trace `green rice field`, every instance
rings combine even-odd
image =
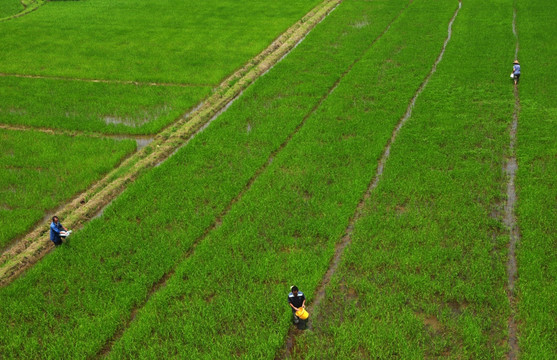
[[[317,0],[235,2],[227,0],[84,0],[23,3],[11,0],[0,3],[0,250],[0,359],[286,359],[557,359],[557,231],[557,88],[548,78],[555,59],[557,5],[541,0],[345,0],[321,2]],[[222,109],[212,108],[209,98],[234,82],[222,81],[247,64],[256,66],[259,53],[279,51],[270,44],[324,5],[331,11],[288,52]],[[93,187],[122,177],[124,190],[106,201],[98,216],[82,219],[62,246],[51,248],[47,230],[50,217],[61,208],[81,207],[70,202]],[[204,105],[215,115],[171,154],[159,155],[158,162],[132,177],[132,166],[145,157],[158,152],[175,129],[192,126],[187,113]],[[305,293],[310,319],[305,331],[294,327],[287,296],[294,283]],[[516,51],[523,71],[516,88],[509,77]],[[17,260],[12,249],[23,249],[34,241],[40,245],[26,259]],[[23,261],[21,273],[1,272],[10,261]]]

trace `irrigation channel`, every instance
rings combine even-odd
[[[79,229],[88,221],[103,211],[105,207],[125,189],[127,184],[135,179],[149,169],[169,158],[177,149],[204,129],[205,124],[240,95],[243,91],[277,63],[318,24],[322,21],[340,4],[341,0],[326,0],[320,3],[282,34],[257,56],[246,63],[246,65],[225,79],[202,104],[191,113],[191,117],[182,117],[159,133],[147,147],[135,153],[85,192],[79,195],[65,205],[61,206],[59,215],[63,217],[65,225],[73,229]],[[0,256],[0,286],[5,286],[54,248],[48,237],[48,228],[41,224],[31,231]],[[147,152],[147,148],[153,151]]]
[[[509,338],[508,337],[509,348],[508,359],[513,360],[518,359],[519,350],[517,334],[517,324],[515,320],[516,308],[515,283],[517,276],[516,246],[520,239],[520,232],[516,222],[515,211],[515,206],[517,199],[515,183],[515,179],[518,166],[516,155],[516,140],[517,136],[518,120],[520,112],[520,102],[518,86],[516,84],[513,89],[515,100],[512,122],[510,128],[509,158],[507,160],[505,170],[508,179],[507,188],[507,201],[504,208],[504,222],[508,229],[510,237],[509,242],[507,269],[508,283],[507,294],[511,310],[508,322],[508,326]],[[515,1],[513,12],[512,30],[516,41],[514,58],[518,60],[519,45],[519,41],[516,22],[517,14]]]
[[[363,209],[365,203],[370,197],[372,192],[378,185],[382,175],[384,167],[390,155],[391,147],[402,127],[412,115],[413,108],[418,97],[422,93],[443,57],[448,43],[450,41],[452,33],[452,26],[462,6],[462,0],[459,0],[459,4],[450,21],[448,27],[448,34],[443,44],[441,51],[429,72],[411,100],[404,115],[399,121],[386,145],[377,167],[375,176],[371,181],[364,195],[361,199],[345,231],[345,234],[337,245],[328,269],[316,290],[316,294],[311,307],[314,319],[318,316],[320,305],[325,296],[325,289],[330,282],[340,263],[345,249],[350,245],[355,223],[361,218]],[[295,343],[295,339],[301,332],[292,327],[287,337],[284,350],[275,357],[278,359],[287,359],[291,357],[293,347]],[[309,331],[313,331],[313,326],[311,321],[308,326]],[[388,30],[392,22],[383,33],[381,36]]]

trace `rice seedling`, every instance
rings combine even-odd
[[[210,93],[211,87],[178,87],[86,82],[51,79],[0,77],[0,123],[57,129],[76,130],[106,133],[149,134],[156,133],[179,117]]]
[[[315,329],[298,339],[293,357],[358,358],[504,358],[507,350],[507,320],[511,313],[505,292],[506,278],[505,266],[508,237],[498,213],[502,208],[506,179],[502,170],[509,142],[508,127],[512,118],[512,86],[508,82],[508,67],[502,67],[500,59],[507,59],[514,44],[511,30],[512,0],[488,4],[482,1],[465,1],[455,22],[451,41],[437,70],[415,104],[414,112],[394,143],[381,180],[364,207],[363,215],[355,225],[352,241],[328,289]]]
[[[44,217],[47,211],[53,209],[60,203],[71,198],[113,168],[121,159],[135,150],[135,142],[131,140],[116,141],[109,139],[93,138],[82,136],[65,136],[48,134],[32,131],[14,131],[0,129],[0,248],[2,248],[15,237],[22,234]]]
[[[521,235],[517,250],[518,274],[517,284],[518,334],[521,353],[520,357],[525,359],[554,358],[557,351],[557,306],[557,260],[555,256],[557,245],[557,210],[556,206],[557,194],[557,113],[556,109],[557,89],[553,81],[548,80],[551,76],[552,66],[556,59],[555,18],[557,7],[555,3],[537,0],[526,2],[516,2],[518,39],[520,47],[518,55],[523,70],[518,89],[520,100],[520,109],[517,134],[517,154],[518,162],[517,185],[518,199],[517,222]]]
[[[0,19],[16,14],[25,9],[21,1],[17,0],[5,0],[7,1],[2,1],[0,4]]]
[[[170,159],[132,184],[104,213],[100,219],[94,220],[73,236],[71,247],[62,247],[47,256],[20,278],[0,291],[0,298],[10,303],[0,309],[5,326],[0,331],[0,342],[3,356],[35,356],[39,353],[54,357],[91,356],[99,352],[130,315],[131,309],[146,299],[149,290],[164,274],[169,272],[255,173],[314,107],[357,56],[369,48],[370,39],[375,38],[408,2],[403,0],[367,3],[349,2],[319,27],[293,52],[276,67],[262,78],[209,127]],[[366,27],[353,27],[350,23],[367,15],[375,17],[375,22]],[[40,321],[22,321],[30,315]]]
[[[204,99],[213,87],[264,49],[287,28],[316,5],[319,1],[270,1],[256,0],[240,5],[235,1],[226,0],[194,1],[162,0],[158,1],[110,0],[86,1],[51,1],[29,15],[0,23],[0,41],[2,48],[0,55],[0,123],[18,124],[47,127],[116,133],[155,133]],[[193,86],[189,88],[162,86],[166,84]],[[100,83],[91,81],[112,81],[116,83]],[[151,86],[143,83],[154,83],[161,86]],[[137,86],[128,82],[141,82]]]
[[[289,285],[296,282],[310,297],[327,268],[333,251],[373,173],[377,159],[411,98],[426,74],[415,70],[430,68],[442,45],[448,23],[457,3],[436,3],[417,1],[412,4],[343,79],[306,123],[223,219],[222,225],[212,232],[195,248],[195,252],[178,266],[175,273],[138,313],[128,330],[114,346],[109,357],[164,357],[187,354],[197,358],[220,358],[231,357],[272,358],[282,348],[291,317],[286,301]],[[333,15],[346,16],[344,6],[340,5]],[[357,24],[362,19],[354,18],[351,24]]]

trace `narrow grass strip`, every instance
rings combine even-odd
[[[511,309],[511,313],[508,320],[508,331],[509,335],[508,340],[509,347],[508,360],[514,360],[518,358],[519,350],[517,332],[517,313],[515,284],[517,277],[517,266],[516,249],[517,245],[520,241],[520,233],[516,220],[516,203],[517,199],[516,186],[516,175],[518,168],[516,152],[517,131],[518,127],[518,120],[520,112],[520,98],[516,84],[513,88],[515,102],[511,125],[509,131],[509,154],[505,166],[505,172],[508,179],[506,192],[507,196],[506,202],[504,208],[504,222],[508,229],[509,233],[509,238],[507,268],[507,295]],[[519,50],[519,41],[516,23],[516,0],[514,1],[513,11],[512,30],[516,41],[514,58],[517,59]]]
[[[552,79],[553,68],[557,58],[556,25],[557,3],[535,0],[533,1],[515,1],[517,13],[517,28],[520,40],[519,60],[522,67],[522,73],[518,87],[521,111],[518,121],[517,138],[517,146],[518,170],[516,182],[518,195],[517,220],[521,237],[517,249],[518,276],[516,284],[518,317],[518,333],[520,352],[519,359],[553,359],[557,353],[557,259],[557,206],[557,85]]]
[[[313,294],[327,268],[335,247],[373,173],[376,162],[399,119],[406,112],[406,106],[423,80],[415,70],[431,67],[443,43],[447,26],[457,4],[448,2],[432,4],[427,1],[415,1],[352,69],[281,153],[276,156],[266,172],[262,174],[223,220],[222,224],[197,246],[195,252],[177,268],[175,275],[152,298],[137,315],[130,328],[114,346],[110,358],[129,357],[149,357],[190,356],[196,358],[225,358],[229,357],[272,358],[282,349],[290,324],[291,313],[286,302],[289,286],[296,282],[312,302]],[[357,3],[348,1],[342,3],[332,16],[339,15],[346,5]]]
[[[314,32],[275,68],[258,81],[207,129],[160,166],[137,180],[106,210],[101,218],[91,222],[81,231],[74,234],[69,247],[59,248],[10,285],[0,290],[0,297],[6,306],[0,309],[5,326],[0,327],[0,348],[4,357],[19,356],[35,357],[39,354],[52,357],[94,356],[127,320],[133,309],[144,301],[153,285],[174,267],[176,263],[246,184],[253,175],[319,100],[333,85],[353,59],[368,47],[367,39],[373,39],[408,2],[401,1],[355,2],[338,9],[322,24],[323,30]],[[353,26],[353,22],[372,15],[377,16],[373,25],[362,27]]]
[[[507,59],[514,44],[511,31],[512,1],[493,3],[465,0],[453,28],[453,35],[443,59],[428,85],[416,103],[413,114],[394,143],[381,180],[364,207],[365,216],[356,222],[351,245],[346,249],[344,258],[329,287],[313,331],[297,339],[294,358],[397,358],[412,359],[435,358],[503,358],[507,352],[507,321],[510,311],[505,291],[507,233],[502,225],[502,216],[495,216],[505,195],[506,179],[502,170],[508,150],[508,130],[514,102],[507,69],[500,66],[500,59]]]

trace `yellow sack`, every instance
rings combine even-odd
[[[295,312],[296,316],[303,320],[305,320],[309,317],[309,313],[303,308],[298,308],[300,309]]]

